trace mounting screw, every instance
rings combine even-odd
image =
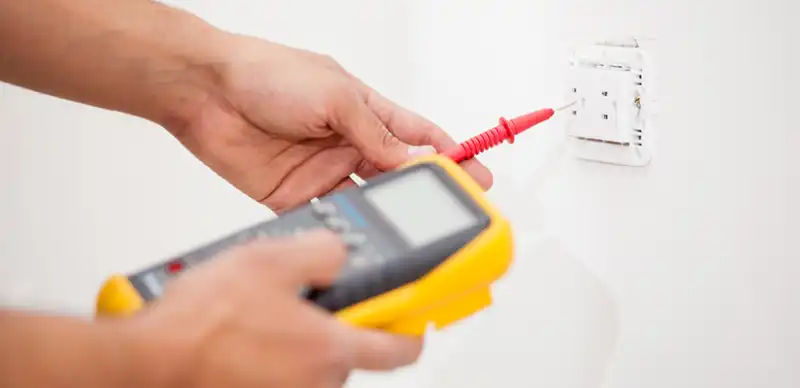
[[[572,92],[575,93],[577,92],[577,88],[572,88]]]
[[[607,91],[603,91],[602,94],[604,96],[608,96],[608,92]]]
[[[603,119],[608,119],[608,115],[606,114],[604,114],[602,115]]]
[[[577,111],[575,110],[573,110],[572,113],[572,115],[577,115]]]

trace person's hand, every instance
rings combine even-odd
[[[277,212],[281,212],[342,187],[354,184],[348,177],[353,172],[364,180],[409,160],[409,146],[432,146],[439,152],[457,145],[444,131],[432,123],[388,100],[351,75],[329,57],[276,44],[259,39],[235,35],[225,42],[226,50],[222,62],[214,66],[218,86],[185,127],[172,131],[181,142],[209,167],[247,195]],[[474,159],[461,164],[485,190],[492,185],[491,173]]]
[[[332,388],[343,386],[351,369],[389,370],[414,362],[420,354],[422,339],[357,328],[340,322],[331,314],[313,305],[298,294],[301,286],[324,286],[333,281],[345,259],[346,248],[335,235],[329,232],[312,232],[306,235],[251,243],[234,248],[208,263],[186,272],[168,285],[162,298],[126,323],[141,343],[150,345],[146,358],[152,368],[147,373],[158,378],[158,388],[250,388]]]

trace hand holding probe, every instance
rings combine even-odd
[[[507,271],[513,258],[514,248],[511,224],[489,200],[482,189],[457,163],[471,158],[505,140],[511,143],[519,133],[548,119],[560,109],[544,109],[509,120],[500,119],[500,125],[474,137],[446,152],[421,157],[372,179],[365,186],[355,186],[324,197],[318,201],[249,227],[132,273],[111,275],[98,292],[96,310],[97,316],[127,316],[136,313],[161,297],[166,285],[182,273],[218,257],[220,252],[255,239],[287,236],[314,229],[325,228],[337,233],[347,245],[348,259],[336,280],[329,286],[318,288],[303,287],[299,295],[320,308],[334,314],[343,322],[356,326],[409,335],[423,335],[430,324],[440,329],[480,311],[492,303],[491,285]]]

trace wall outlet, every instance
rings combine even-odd
[[[575,103],[567,111],[566,128],[567,143],[571,153],[581,159],[631,166],[646,166],[652,159],[652,146],[650,106],[654,101],[649,93],[648,83],[650,79],[651,70],[644,51],[636,39],[615,41],[608,41],[580,48],[574,51],[571,63],[570,75],[566,86],[567,100]]]

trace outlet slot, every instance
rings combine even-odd
[[[627,142],[621,142],[599,139],[595,138],[581,137],[576,137],[576,139],[584,141],[585,141],[608,144],[625,147],[629,147],[633,143]]]

